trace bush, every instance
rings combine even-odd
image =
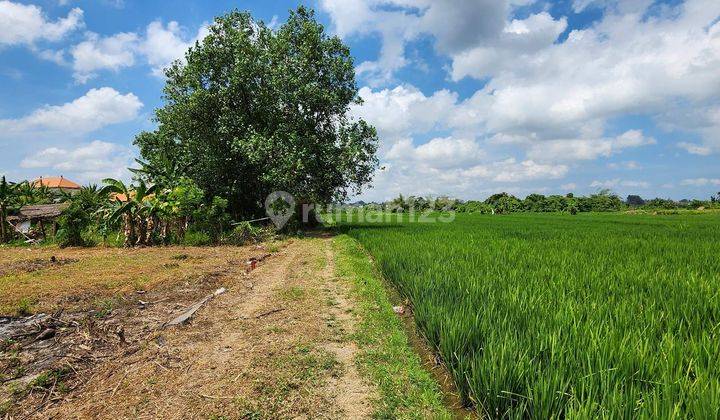
[[[492,214],[492,207],[489,205],[479,201],[469,201],[464,203],[463,203],[458,206],[457,211],[461,213],[469,213]]]
[[[187,231],[182,241],[182,244],[188,246],[205,246],[209,245],[213,243],[212,238],[207,233],[200,231]]]
[[[73,202],[63,213],[59,220],[60,230],[58,231],[57,238],[58,243],[61,248],[72,246],[84,246],[91,245],[83,238],[83,234],[88,227],[91,221],[90,217],[83,207]]]
[[[243,222],[238,225],[230,232],[225,235],[222,239],[223,244],[242,246],[252,242],[253,243],[262,241],[272,234],[272,228],[270,227],[263,228],[263,227],[254,226],[247,222]]]

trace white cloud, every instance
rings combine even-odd
[[[384,157],[392,161],[411,162],[416,162],[440,169],[445,168],[454,168],[461,167],[475,163],[484,156],[484,152],[478,143],[473,140],[467,139],[457,139],[450,137],[445,138],[435,138],[424,144],[415,147],[410,139],[403,139],[393,145]]]
[[[137,117],[139,111],[143,106],[138,97],[131,93],[124,95],[109,87],[105,87],[97,89],[91,89],[83,96],[62,105],[47,105],[22,118],[0,120],[0,136],[22,133],[30,134],[36,132],[60,132],[67,136],[76,137],[91,132],[108,125],[129,121]]]
[[[488,59],[483,58],[489,47],[481,47],[482,54],[473,56],[472,51],[466,52],[467,57],[453,62],[452,76],[456,79],[466,76],[490,79],[488,85],[476,94],[490,125],[498,130],[537,133],[545,137],[569,130],[579,131],[586,123],[602,123],[615,116],[632,113],[654,116],[677,107],[695,109],[708,101],[715,101],[720,91],[720,72],[715,71],[720,65],[720,23],[715,19],[720,13],[720,2],[705,0],[688,0],[671,14],[646,18],[642,12],[621,14],[613,9],[607,12],[603,19],[587,29],[572,31],[565,42],[536,46],[519,55],[514,47],[497,44]],[[508,54],[508,60],[498,59],[500,53]]]
[[[512,158],[490,165],[489,168],[485,166],[478,166],[469,170],[466,174],[472,176],[473,171],[479,170],[478,174],[482,173],[485,169],[489,170],[490,179],[496,182],[518,182],[536,180],[558,179],[564,177],[568,171],[568,167],[564,165],[555,165],[538,163],[532,160],[527,160],[519,162]]]
[[[508,23],[494,42],[476,46],[470,49],[464,50],[452,55],[453,61],[451,75],[453,80],[459,80],[467,76],[481,78],[494,75],[501,71],[512,68],[519,72],[518,63],[527,60],[534,59],[533,54],[552,45],[567,27],[567,21],[564,17],[556,20],[545,11],[528,17],[522,20],[513,20]]]
[[[567,18],[542,12],[519,19],[512,19],[512,5],[505,1],[477,2],[410,0],[321,0],[321,7],[329,14],[337,33],[343,37],[380,35],[383,47],[377,60],[360,64],[358,70],[378,73],[372,83],[388,83],[396,70],[408,64],[404,46],[426,34],[434,38],[437,52],[451,59],[449,74],[455,80],[470,77],[489,81],[469,99],[455,105],[453,114],[446,122],[444,112],[430,119],[455,129],[492,137],[499,141],[520,140],[517,144],[566,139],[572,143],[566,147],[590,158],[615,153],[604,131],[610,119],[631,113],[655,118],[660,126],[673,126],[698,134],[703,140],[695,145],[686,142],[679,146],[697,154],[720,153],[720,71],[720,3],[715,0],[689,0],[677,5],[658,5],[648,0],[616,0],[576,1],[574,6],[578,11],[590,6],[603,9],[603,16],[587,28],[571,31],[563,41],[557,38],[567,30]],[[601,150],[583,152],[587,148],[596,146]],[[481,21],[476,16],[479,9],[483,15]],[[692,119],[681,117],[693,113]]]
[[[183,59],[186,52],[196,41],[201,40],[210,33],[207,25],[201,26],[196,35],[189,37],[178,23],[174,21],[169,22],[165,27],[160,21],[155,21],[148,25],[146,31],[146,35],[139,45],[139,52],[145,56],[149,65],[153,68],[153,73],[158,76],[163,76],[163,69],[167,67],[175,60]]]
[[[376,173],[374,184],[374,189],[364,194],[364,199],[379,200],[388,199],[398,194],[435,195],[448,195],[464,198],[477,198],[500,191],[506,191],[517,194],[541,191],[543,187],[537,186],[528,189],[523,183],[563,178],[569,169],[564,165],[540,164],[529,160],[521,161],[510,159],[477,163],[471,166],[451,168],[447,167],[435,167],[432,163],[419,160],[413,161],[382,162],[385,169]]]
[[[637,170],[642,169],[642,165],[635,161],[625,161],[621,162],[616,162],[610,163],[606,166],[610,169],[617,170],[621,169],[626,170]]]
[[[561,185],[560,189],[567,191],[573,191],[577,188],[577,184],[575,183],[569,183]]]
[[[40,7],[33,5],[26,5],[5,0],[0,0],[0,47],[4,45],[16,45],[21,44],[32,45],[39,40],[58,41],[69,33],[83,26],[83,11],[78,8],[72,9],[65,18],[61,18],[54,21],[48,21]]]
[[[705,186],[720,186],[720,179],[716,178],[696,178],[692,179],[685,179],[680,182],[681,185],[690,186],[700,187]]]
[[[390,141],[399,137],[407,136],[412,133],[421,133],[429,131],[440,125],[444,125],[453,112],[457,99],[457,94],[444,90],[437,91],[432,96],[426,96],[418,89],[409,85],[402,85],[394,88],[374,91],[367,87],[360,88],[359,95],[365,103],[361,106],[355,106],[351,109],[353,114],[372,122],[378,130],[381,137]]]
[[[693,143],[685,142],[681,142],[677,144],[678,147],[687,151],[688,153],[697,155],[706,156],[712,154],[712,148]]]
[[[415,40],[422,34],[434,35],[437,50],[446,54],[463,50],[478,43],[494,39],[503,30],[505,19],[510,9],[510,3],[506,0],[475,0],[471,2],[463,0],[320,0],[320,8],[330,15],[336,31],[341,37],[379,35],[382,41],[381,49],[377,60],[363,62],[357,67],[357,72],[365,77],[373,84],[391,81],[395,72],[411,62],[405,56],[405,47],[408,42]]]
[[[132,67],[135,63],[135,57],[134,52],[138,39],[137,35],[133,33],[120,33],[107,37],[101,37],[94,33],[87,33],[86,40],[74,46],[70,52],[73,58],[73,67],[75,79],[80,83],[84,83],[94,76],[96,71],[106,69],[117,71],[125,67]]]
[[[626,180],[622,180],[617,178],[613,179],[601,181],[596,180],[591,183],[589,187],[596,188],[603,188],[612,189],[618,187],[620,187],[646,189],[650,187],[650,183],[644,181]]]
[[[132,162],[133,154],[129,148],[112,143],[97,140],[74,148],[59,148],[55,147],[47,148],[27,157],[21,161],[20,167],[28,169],[47,169],[49,174],[60,174],[82,182],[97,182],[106,177],[121,178],[128,178],[129,174],[127,168]]]
[[[641,130],[630,130],[614,138],[588,139],[577,139],[561,140],[539,141],[532,144],[528,151],[528,156],[534,159],[546,161],[565,161],[592,160],[602,157],[608,157],[627,148],[633,148],[657,143],[652,137],[645,137]]]
[[[163,76],[163,70],[176,60],[182,60],[187,51],[195,42],[204,38],[209,32],[208,25],[203,25],[194,37],[186,35],[185,31],[177,22],[172,21],[165,25],[158,21],[154,21],[148,25],[144,34],[125,32],[103,37],[91,32],[87,32],[85,40],[70,48],[75,80],[79,83],[84,83],[96,76],[98,71],[105,70],[116,71],[136,65],[138,56],[143,57],[155,76]],[[42,58],[53,61],[61,65],[65,64],[65,50],[55,51],[46,50],[39,54]]]

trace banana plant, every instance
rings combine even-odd
[[[115,207],[114,211],[110,213],[109,220],[112,222],[122,219],[125,238],[124,246],[128,247],[145,244],[147,236],[147,210],[144,202],[146,201],[148,197],[154,194],[157,189],[155,185],[148,187],[144,181],[140,180],[137,186],[127,185],[122,181],[110,178],[102,180],[105,186],[100,190],[101,194],[114,194],[112,200]],[[125,198],[124,202],[121,198]]]
[[[7,182],[5,177],[3,176],[0,182],[0,242],[6,242],[9,238],[9,234],[6,220],[9,209],[15,206],[17,198],[17,186]]]

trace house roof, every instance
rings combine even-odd
[[[41,177],[33,181],[32,184],[36,186],[39,185],[45,186],[49,188],[78,189],[81,189],[80,185],[61,176],[59,177]]]
[[[128,201],[128,199],[126,195],[121,193],[111,193],[109,196],[110,200],[112,201],[116,200],[124,203]],[[144,197],[144,201],[147,200],[151,199],[155,197],[155,194],[151,194]],[[130,195],[131,197],[135,197],[135,191],[130,191]]]
[[[58,217],[63,213],[61,212],[69,206],[69,203],[58,203],[54,204],[32,205],[24,206],[20,209],[18,219],[21,220],[50,219]]]

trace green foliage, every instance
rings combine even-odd
[[[517,198],[504,192],[503,193],[495,194],[486,199],[485,203],[491,206],[494,210],[496,214],[505,214],[520,211],[522,210],[522,202]]]
[[[17,304],[16,313],[19,316],[27,316],[33,313],[33,305],[32,301],[28,298],[21,298]]]
[[[720,269],[720,226],[716,215],[658,216],[603,214],[566,215],[518,214],[505,216],[459,215],[452,224],[400,224],[394,227],[350,225],[347,233],[361,242],[373,256],[383,274],[412,302],[415,322],[446,363],[465,402],[474,403],[481,415],[498,418],[719,418],[720,414],[720,295],[717,291]],[[611,197],[602,196],[603,203],[615,202]]]
[[[264,199],[272,191],[283,190],[292,193],[300,203],[341,200],[370,181],[377,164],[376,152],[378,141],[375,129],[362,120],[351,120],[348,113],[350,105],[359,103],[353,61],[349,50],[338,37],[329,36],[310,10],[301,6],[275,31],[245,13],[234,11],[216,19],[207,36],[188,51],[183,62],[178,61],[166,71],[165,106],[157,110],[158,130],[138,135],[135,141],[145,162],[146,177],[163,183],[182,175],[194,180],[207,198],[218,196],[228,200],[231,213],[238,217],[261,214]]]
[[[197,231],[191,230],[186,233],[182,239],[182,244],[186,246],[205,246],[210,245],[214,243],[210,235],[202,231]]]
[[[493,211],[492,206],[483,202],[470,200],[459,205],[457,209],[458,213],[468,213],[491,214]]]
[[[227,212],[228,206],[228,200],[215,196],[209,205],[202,205],[194,211],[194,228],[207,232],[213,243],[218,243],[222,234],[230,224],[230,217]]]
[[[59,219],[59,224],[60,228],[57,234],[57,240],[60,247],[79,246],[85,246],[89,244],[83,237],[84,232],[88,229],[92,220],[87,211],[83,207],[80,201],[72,203],[63,213]]]
[[[250,243],[258,242],[268,238],[272,233],[271,229],[259,227],[247,222],[242,222],[234,227],[232,231],[223,236],[222,241],[224,244],[241,246]]]
[[[16,186],[8,184],[4,175],[0,181],[0,244],[12,239],[10,232],[10,226],[8,226],[6,220],[9,211],[11,211],[16,204]]]
[[[189,217],[193,215],[202,204],[204,195],[203,190],[199,188],[195,182],[189,178],[185,177],[181,177],[171,184],[165,184],[172,186],[163,199],[168,203],[168,211],[171,216],[178,217]]]

